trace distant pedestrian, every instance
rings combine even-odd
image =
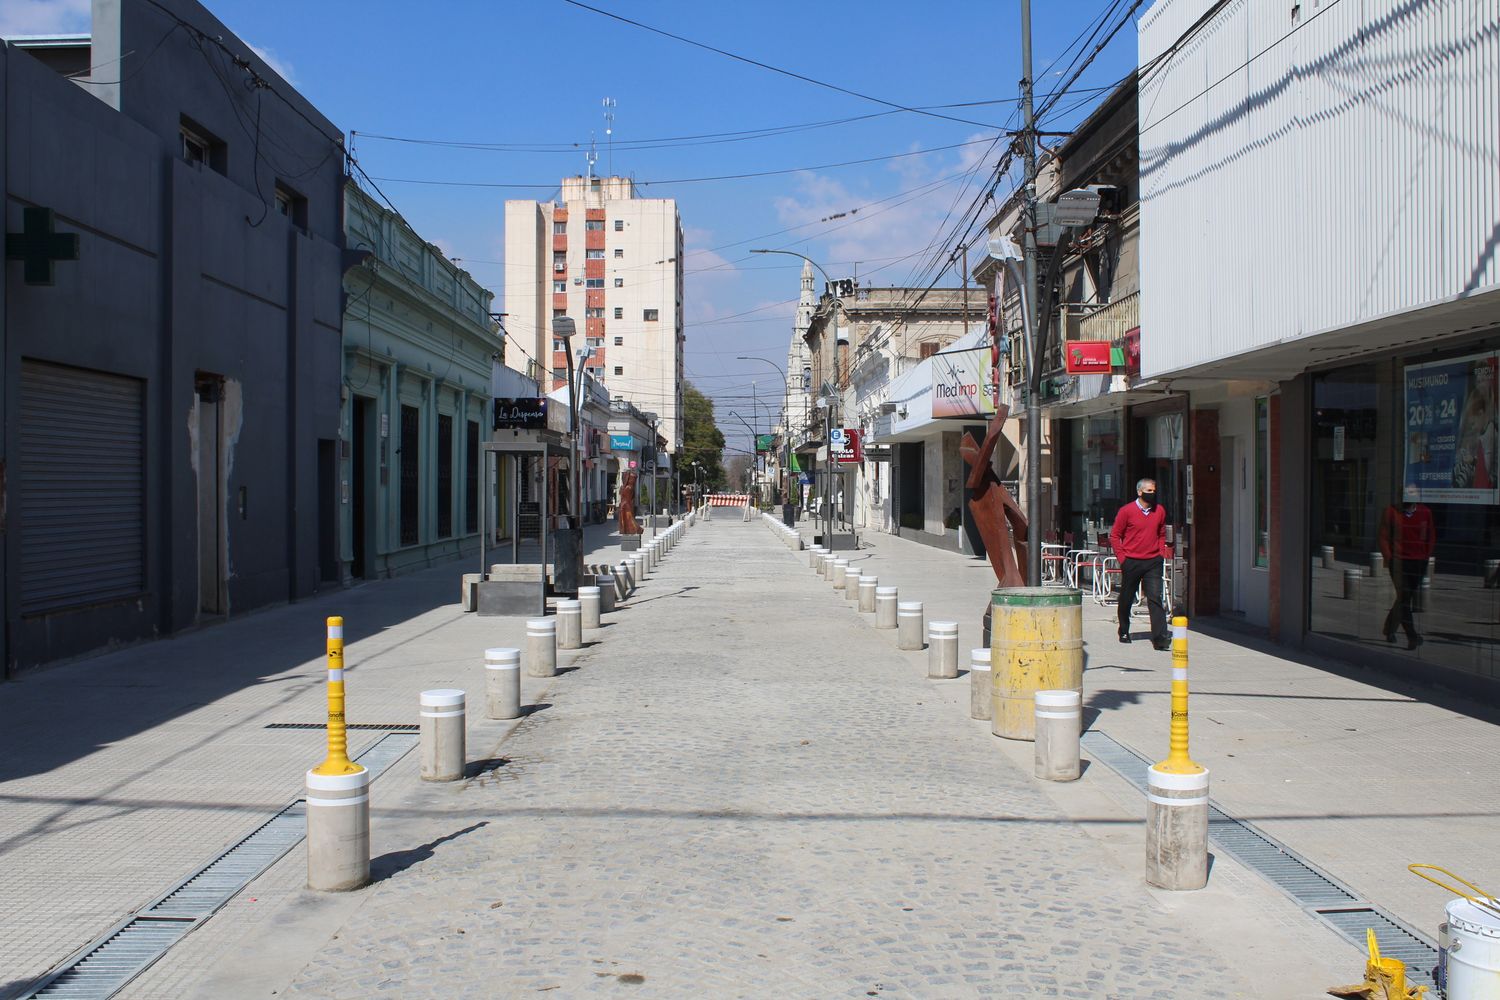
[[[1110,534],[1112,549],[1121,566],[1121,588],[1118,603],[1118,636],[1121,643],[1130,643],[1130,616],[1138,588],[1143,588],[1149,611],[1152,644],[1157,650],[1171,649],[1163,601],[1163,578],[1164,556],[1168,551],[1165,541],[1166,509],[1157,503],[1157,483],[1149,477],[1136,482],[1137,499],[1119,509]]]
[[[1389,505],[1383,514],[1378,538],[1380,550],[1385,560],[1395,591],[1395,599],[1384,621],[1383,631],[1387,642],[1394,642],[1398,623],[1407,636],[1407,649],[1415,649],[1424,641],[1416,628],[1413,615],[1413,600],[1418,594],[1422,579],[1427,575],[1428,561],[1435,547],[1435,530],[1433,517],[1429,508],[1418,501],[1418,490],[1409,485],[1405,489],[1402,503]]]

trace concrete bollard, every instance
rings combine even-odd
[[[898,587],[876,587],[875,594],[875,612],[876,618],[875,625],[876,629],[896,629],[898,624]]]
[[[1419,586],[1413,596],[1412,609],[1416,613],[1426,613],[1431,607],[1431,578],[1423,576],[1420,581]]]
[[[354,773],[324,775],[310,769],[305,776],[305,797],[308,888],[321,891],[347,891],[364,887],[370,880],[369,770],[362,768]]]
[[[1335,547],[1326,545],[1320,547],[1320,551],[1323,569],[1330,569],[1335,568]]]
[[[515,648],[498,647],[485,650],[486,702],[486,715],[488,719],[505,720],[518,718],[521,713],[520,650]]]
[[[551,677],[556,675],[557,623],[555,617],[527,620],[527,647],[526,654],[528,675],[534,677]]]
[[[477,573],[462,574],[461,587],[461,602],[464,612],[473,612],[477,610],[477,587],[483,578],[483,574]]]
[[[820,561],[819,572],[823,579],[831,582],[834,566],[836,559],[831,552],[825,554]]]
[[[1344,569],[1343,574],[1343,597],[1347,600],[1354,600],[1358,598],[1360,582],[1364,572],[1360,569]]]
[[[579,599],[581,618],[581,628],[586,629],[600,629],[600,619],[602,599],[600,586],[585,586],[579,588]]]
[[[923,624],[924,620],[923,606],[921,602],[898,602],[897,607],[898,648],[904,650],[920,650],[924,648]]]
[[[453,781],[462,777],[466,758],[466,696],[464,691],[456,689],[438,689],[421,692],[420,697],[420,777],[426,781]]]
[[[835,590],[843,590],[845,587],[848,567],[849,563],[847,559],[837,559],[833,561],[833,566],[830,578],[830,582]]]
[[[622,560],[616,568],[616,595],[619,600],[627,599],[634,588],[633,568],[629,560]]]
[[[1192,773],[1170,773],[1160,770],[1162,763],[1148,768],[1147,811],[1147,883],[1160,888],[1175,890],[1194,890],[1206,885],[1208,871],[1207,852],[1209,787],[1209,773],[1207,769]]]
[[[559,649],[572,650],[582,648],[582,625],[581,604],[580,600],[565,600],[557,601],[557,645]]]
[[[985,647],[971,649],[970,668],[971,719],[990,720],[992,713],[992,689],[991,650]]]
[[[958,676],[957,660],[958,656],[958,622],[932,621],[928,626],[928,678],[933,679],[952,679]]]
[[[1369,572],[1372,577],[1376,577],[1382,574],[1385,568],[1383,553],[1377,551],[1369,554]],[[1497,565],[1500,565],[1500,560],[1497,560]]]
[[[1052,781],[1072,781],[1080,777],[1081,700],[1079,692],[1071,690],[1050,691],[1040,690],[1035,693],[1035,732],[1034,755],[1035,777]]]
[[[826,550],[820,545],[813,545],[808,550],[808,564],[810,569],[817,570],[822,553]]]
[[[1500,559],[1488,559],[1483,562],[1484,584],[1485,589],[1493,589],[1500,586]]]
[[[844,595],[846,600],[852,603],[859,600],[859,582],[861,578],[860,570],[851,565],[846,568],[844,584]]]
[[[649,560],[643,552],[630,557],[633,581],[632,589],[638,589],[650,576]]]
[[[1172,619],[1173,677],[1171,691],[1168,758],[1148,769],[1146,861],[1147,883],[1165,889],[1190,890],[1206,885],[1208,868],[1207,853],[1209,786],[1209,772],[1192,760],[1189,751],[1188,620],[1180,615]]]
[[[858,578],[857,594],[858,602],[858,611],[862,613],[874,613],[876,609],[875,599],[878,580],[877,576],[869,576],[863,575]]]
[[[799,534],[793,533],[789,538],[789,547],[794,551],[801,551],[804,547],[804,541]]]
[[[616,579],[612,573],[596,574],[596,580],[600,595],[600,603],[599,610],[602,615],[614,612],[617,598]]]

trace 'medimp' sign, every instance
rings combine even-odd
[[[936,354],[931,357],[932,391],[932,414],[934,418],[971,418],[992,416],[996,411],[993,393],[993,372],[990,349],[986,347],[960,351]]]

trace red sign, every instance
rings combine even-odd
[[[1141,345],[1140,328],[1136,327],[1126,333],[1124,338],[1125,350],[1125,369],[1127,375],[1140,375]]]
[[[1111,344],[1106,341],[1069,341],[1064,346],[1066,373],[1071,374],[1108,374],[1111,370]]]
[[[839,464],[849,464],[861,462],[863,457],[861,437],[859,430],[850,428],[834,428],[832,432],[831,451],[834,461]]]

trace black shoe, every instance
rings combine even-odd
[[[1413,633],[1408,636],[1407,650],[1415,650],[1425,641],[1421,635]]]
[[[1394,643],[1396,639],[1396,633],[1394,631],[1385,633],[1385,640],[1389,643]]]
[[[1154,649],[1161,651],[1170,651],[1172,647],[1170,640],[1157,640],[1153,639],[1152,644]]]
[[[1124,644],[1128,644],[1132,641],[1130,634],[1119,634],[1118,638],[1120,643]]]

